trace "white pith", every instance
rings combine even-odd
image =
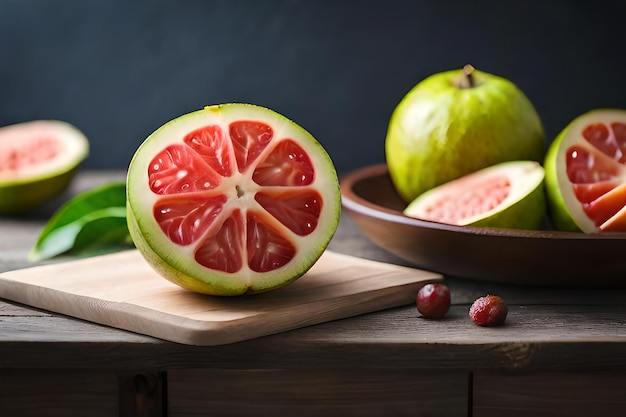
[[[462,226],[472,224],[496,214],[519,201],[529,194],[542,184],[544,177],[544,171],[540,164],[534,161],[518,161],[514,162],[503,163],[487,168],[478,171],[437,187],[424,193],[408,205],[404,211],[405,215],[421,219],[430,219],[429,208],[448,196],[454,196],[458,194],[460,187],[471,188],[473,183],[482,182],[490,178],[506,176],[510,183],[510,189],[508,195],[495,207],[478,215],[461,219],[456,223]]]
[[[626,123],[626,112],[617,110],[603,110],[592,112],[584,115],[574,120],[568,128],[566,134],[562,139],[555,160],[557,182],[563,199],[568,210],[582,231],[586,233],[592,233],[600,231],[604,224],[610,223],[612,219],[622,215],[624,210],[619,211],[604,223],[598,227],[594,223],[587,215],[584,211],[582,205],[575,195],[572,184],[567,176],[566,167],[566,150],[575,145],[579,146],[587,150],[596,157],[613,159],[599,151],[585,140],[583,136],[583,130],[590,124],[601,123],[608,125],[615,122]],[[616,183],[621,184],[626,184],[626,166],[619,163],[619,174],[613,177]]]
[[[319,256],[334,233],[340,208],[339,190],[335,171],[330,159],[319,143],[305,131],[280,115],[259,107],[247,105],[227,105],[217,110],[209,108],[185,115],[161,127],[141,145],[130,164],[128,175],[128,203],[138,227],[155,253],[167,263],[187,276],[242,293],[251,287],[256,291],[274,287],[281,282],[304,272]],[[153,204],[160,198],[150,190],[147,181],[148,165],[153,156],[170,144],[181,143],[184,136],[191,131],[209,125],[219,125],[226,133],[230,123],[240,119],[261,121],[270,125],[274,131],[274,138],[255,161],[259,161],[279,143],[281,138],[292,138],[307,152],[317,170],[313,184],[298,189],[313,188],[322,195],[323,205],[317,228],[309,235],[302,237],[295,234],[269,214],[266,219],[272,219],[272,226],[281,230],[296,245],[296,256],[288,264],[274,271],[259,273],[249,269],[245,257],[243,269],[234,274],[208,269],[193,260],[194,252],[201,239],[187,246],[176,245],[163,234],[152,213]],[[257,185],[251,178],[255,163],[248,167],[243,174],[236,170],[237,164],[231,151],[231,165],[236,172],[230,177],[223,177],[221,185],[214,190],[216,194],[224,194],[229,198],[223,210],[206,233],[211,234],[234,209],[265,211],[253,197],[257,190],[271,188]],[[238,197],[238,189],[244,193]],[[289,187],[278,187],[282,191]]]
[[[46,160],[42,160],[21,169],[0,171],[0,182],[12,183],[29,182],[39,178],[48,177],[65,172],[75,166],[86,157],[89,146],[87,138],[78,129],[71,125],[60,121],[50,120],[41,120],[12,125],[0,128],[0,154],[9,154],[12,150],[21,148],[42,138],[49,138],[57,141],[62,148],[56,157]]]

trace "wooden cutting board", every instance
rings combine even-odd
[[[415,302],[416,293],[425,283],[442,279],[440,275],[426,271],[368,260],[326,251],[310,271],[292,284],[274,291],[257,295],[234,297],[216,297],[196,294],[183,289],[161,277],[147,264],[136,249],[118,253],[0,273],[0,297],[35,307],[126,330],[184,344],[201,345],[218,345],[241,341],[311,325],[407,304]]]

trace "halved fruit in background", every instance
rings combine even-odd
[[[626,111],[615,109],[598,109],[582,115],[575,119],[558,135],[549,148],[544,165],[546,170],[546,185],[550,216],[556,229],[571,231],[582,231],[588,233],[608,231],[626,231]]]
[[[539,229],[546,216],[545,192],[543,187],[544,170],[537,161],[512,161],[498,164],[467,175],[425,192],[408,205],[404,212],[407,216],[449,224],[522,229]]]
[[[81,162],[87,157],[89,150],[88,140],[76,127],[64,122],[52,120],[42,120],[11,125],[0,128],[0,213],[15,214],[31,210],[60,195],[68,186]]]
[[[207,107],[174,119],[151,134],[137,150],[129,166],[127,182],[127,204],[129,229],[135,244],[151,266],[167,279],[191,291],[215,295],[236,295],[262,292],[282,287],[304,274],[320,257],[336,231],[341,210],[338,178],[332,161],[321,145],[305,130],[287,118],[269,109],[248,104],[226,104]]]

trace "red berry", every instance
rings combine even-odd
[[[477,324],[484,327],[502,325],[506,318],[508,311],[508,307],[499,296],[491,295],[486,295],[488,296],[481,297],[475,300],[469,310],[469,317]]]
[[[450,291],[446,285],[438,283],[430,283],[423,286],[418,292],[416,302],[418,311],[426,318],[441,318],[445,316],[449,309],[451,301]]]

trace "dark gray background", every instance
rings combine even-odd
[[[418,0],[414,1],[232,0],[228,1],[100,0],[0,0],[0,126],[45,117],[75,123],[90,139],[92,151],[84,166],[97,169],[126,168],[135,149],[151,132],[170,119],[206,105],[229,102],[249,102],[273,108],[306,128],[325,146],[341,173],[366,164],[384,161],[384,141],[388,120],[396,104],[413,85],[430,74],[472,63],[476,67],[511,79],[527,94],[541,115],[549,142],[571,119],[596,107],[626,107],[626,11],[625,2],[548,0],[538,1],[472,1]]]

